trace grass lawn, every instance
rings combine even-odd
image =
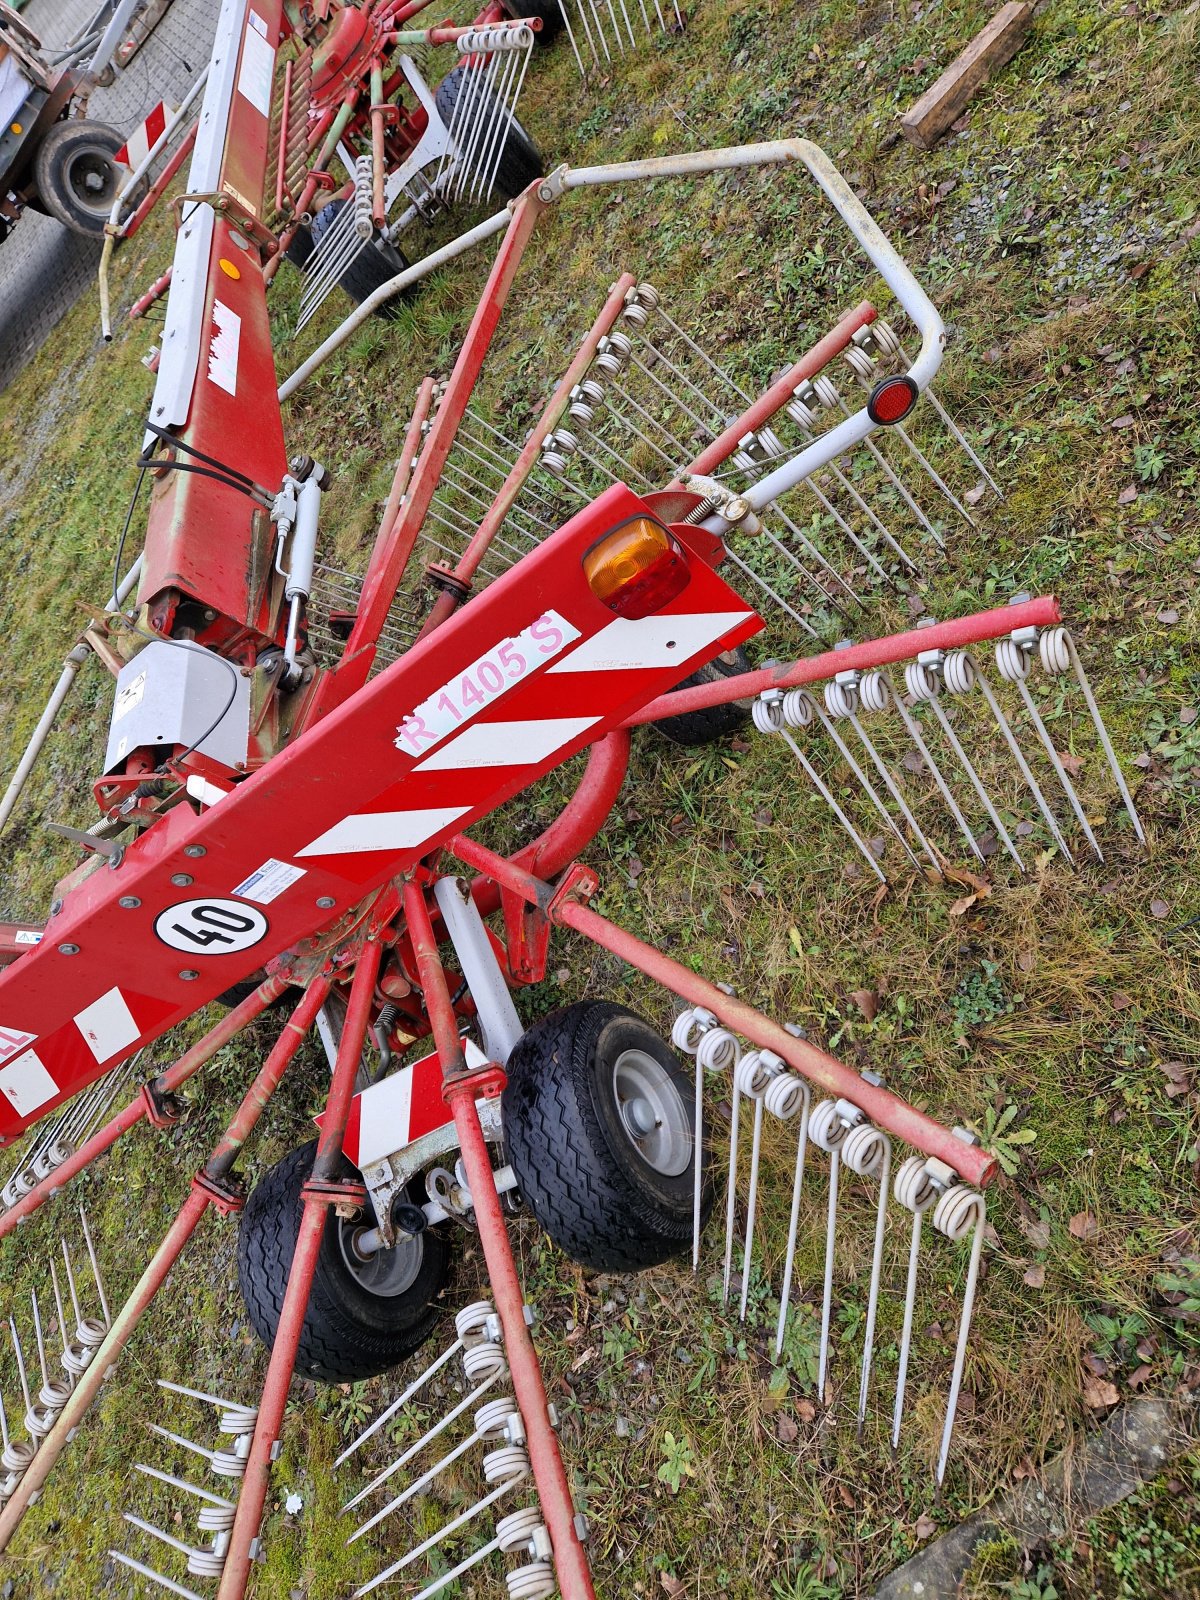
[[[640,736],[622,800],[586,859],[601,872],[600,910],[887,1083],[942,1120],[966,1123],[1003,1152],[954,1452],[941,1498],[932,1477],[966,1264],[966,1249],[930,1246],[919,1294],[908,1419],[896,1459],[887,1446],[907,1242],[899,1226],[888,1236],[874,1406],[860,1443],[852,1426],[874,1198],[850,1184],[839,1227],[832,1415],[816,1405],[815,1354],[824,1241],[822,1173],[811,1186],[798,1264],[801,1291],[782,1365],[770,1354],[791,1176],[790,1136],[768,1130],[758,1262],[746,1326],[719,1303],[720,1219],[710,1225],[705,1268],[597,1280],[568,1264],[523,1220],[514,1235],[604,1596],[860,1596],[920,1545],[1085,1433],[1122,1396],[1200,1391],[1200,1251],[1195,1232],[1200,820],[1196,348],[1200,284],[1199,7],[1058,0],[1042,10],[1022,51],[933,153],[899,140],[896,121],[990,14],[985,4],[730,4],[692,10],[682,37],[657,40],[583,88],[565,41],[536,57],[520,112],[551,162],[588,163],[790,135],[811,137],[833,156],[942,310],[951,339],[938,391],[1005,488],[904,593],[884,590],[854,624],[858,638],[1003,602],[1018,591],[1059,594],[1150,835],[1143,853],[1088,754],[1084,780],[1107,859],[1072,869],[1047,849],[1023,879],[992,856],[986,895],[962,908],[962,887],[898,873],[882,898],[801,784],[785,749],[753,734],[690,753]],[[518,428],[533,416],[617,271],[634,270],[731,367],[762,383],[860,296],[869,280],[844,234],[799,182],[729,176],[717,181],[573,195],[548,217],[501,327],[485,402]],[[116,258],[117,340],[102,347],[95,303],[79,304],[5,395],[0,413],[0,771],[12,770],[88,604],[102,603],[129,497],[151,380],[141,363],[153,330],[122,312],[167,263],[168,223],[161,215]],[[168,1494],[127,1474],[130,1461],[175,1462],[142,1428],[149,1415],[188,1431],[186,1412],[159,1406],[158,1376],[251,1400],[266,1364],[245,1320],[234,1280],[235,1225],[207,1219],[2,1565],[0,1593],[70,1597],[141,1592],[106,1557],[109,1545],[146,1550],[118,1521],[125,1508],[167,1521]],[[484,255],[441,271],[394,323],[371,321],[287,406],[288,441],[336,468],[324,523],[330,560],[363,566],[420,378],[446,375],[482,283]],[[262,1600],[339,1600],[480,1490],[474,1466],[349,1550],[330,1464],[347,1436],[397,1389],[389,1378],[343,1391],[294,1386],[254,1592]],[[1200,1455],[1121,1507],[1033,1552],[999,1542],[981,1552],[963,1594],[1031,1599],[1184,1596],[1200,1589]],[[110,1298],[128,1293],[273,1036],[266,1023],[231,1044],[192,1089],[190,1117],[169,1134],[137,1133],[76,1186],[101,1237]],[[84,824],[111,711],[107,676],[89,664],[5,839],[0,916],[38,918],[71,857],[44,822]],[[584,942],[557,935],[548,983],[518,1000],[526,1018],[586,994],[620,998],[669,1031],[671,999]],[[307,1050],[245,1160],[250,1180],[308,1134],[325,1067]],[[28,1223],[0,1259],[6,1304],[21,1319],[71,1211],[63,1200]],[[272,293],[282,378],[344,314],[339,297],[293,342],[300,279],[286,268]],[[529,837],[554,815],[578,774],[572,766],[488,825],[502,844]],[[810,647],[772,617],[756,659]],[[452,1296],[469,1299],[482,1270],[469,1240]],[[10,1422],[20,1416],[14,1367],[2,1353],[0,1387]],[[466,1597],[499,1592],[495,1569],[448,1590]],[[1006,780],[997,750],[982,769],[999,790]]]

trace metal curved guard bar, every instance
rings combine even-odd
[[[940,367],[946,335],[940,315],[902,259],[825,153],[808,140],[781,140],[594,167],[560,167],[526,191],[547,206],[570,190],[791,163],[804,165],[921,334],[921,346],[907,376],[923,391]],[[375,310],[438,266],[508,227],[512,214],[511,206],[385,283],[363,302],[279,388],[279,400],[285,400],[333,354]],[[756,511],[864,438],[876,427],[864,407],[800,454],[763,479],[743,496]]]

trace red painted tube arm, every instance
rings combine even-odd
[[[1053,626],[1062,620],[1057,598],[1048,596],[889,636],[836,651],[830,651],[789,664],[767,668],[659,696],[625,721],[626,729],[735,700],[756,696],[768,688],[786,689],[830,679],[839,671],[867,670],[910,659],[927,650],[965,648],[1002,637],[1019,628]]]

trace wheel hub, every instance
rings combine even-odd
[[[419,1235],[400,1235],[393,1249],[368,1249],[361,1246],[370,1229],[361,1221],[348,1222],[337,1219],[338,1241],[344,1263],[355,1281],[370,1293],[381,1298],[392,1298],[402,1294],[411,1287],[419,1272],[423,1255],[423,1245]]]
[[[686,1171],[692,1157],[694,1139],[692,1122],[685,1104],[669,1072],[652,1056],[643,1050],[629,1049],[618,1055],[613,1068],[613,1087],[623,1129],[633,1145],[651,1168],[665,1176],[677,1177]]]

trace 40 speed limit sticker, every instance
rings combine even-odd
[[[267,933],[269,925],[266,917],[254,907],[230,899],[200,898],[180,902],[160,913],[154,924],[155,933],[162,942],[179,951],[200,955],[224,955],[243,951],[257,944]]]

